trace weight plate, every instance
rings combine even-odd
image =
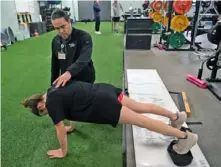
[[[152,10],[150,13],[149,11],[149,17],[152,18],[153,14]]]
[[[182,32],[183,31],[189,26],[189,21],[187,17],[183,15],[178,15],[174,16],[171,22],[171,28],[176,31],[178,32]]]
[[[169,39],[169,43],[172,47],[177,49],[178,48],[182,47],[185,43],[185,35],[184,37],[183,33],[181,33],[175,32],[177,33],[172,33],[174,34],[170,35]]]
[[[168,2],[166,1],[165,0],[163,4],[164,8],[164,11],[167,11],[168,9]]]
[[[192,5],[192,0],[175,0],[173,3],[173,7],[174,11],[178,14],[184,14],[186,13],[191,9]]]
[[[150,2],[150,6],[153,10],[153,4],[156,2],[153,0]]]
[[[162,19],[162,23],[166,28],[168,25],[168,19],[170,19],[166,16],[163,16]],[[174,17],[174,16],[173,14],[171,17],[171,21]]]
[[[213,57],[211,57],[207,60],[206,65],[209,70],[213,70],[214,66],[216,66],[215,57],[214,55]]]
[[[216,25],[211,28],[209,30],[207,34],[207,37],[210,42],[214,44],[218,44],[219,42],[216,37],[217,32],[216,29]]]
[[[168,17],[167,16],[163,16],[162,19],[162,23],[166,28],[168,25]]]
[[[162,18],[162,17],[161,13],[157,12],[154,12],[152,16],[154,22],[161,22]]]
[[[207,37],[210,42],[214,44],[219,44],[219,41],[221,41],[221,32],[220,34],[221,27],[221,23],[218,22],[218,23],[210,28],[207,34]]]
[[[153,24],[152,31],[154,33],[158,33],[161,27],[161,24],[156,22]]]
[[[158,0],[154,2],[152,6],[154,10],[154,11],[159,12],[162,8],[162,3],[163,5],[162,1]]]

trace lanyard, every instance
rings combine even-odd
[[[61,52],[65,53],[66,55],[67,51],[66,43],[64,44],[62,40],[57,40],[55,41],[59,43],[61,48]]]
[[[65,53],[66,55],[67,53],[67,48],[66,44],[61,43],[61,52]]]
[[[62,42],[61,47],[61,52],[64,52],[64,48],[65,46]]]

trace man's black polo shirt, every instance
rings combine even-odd
[[[57,35],[52,41],[52,49],[51,70],[51,84],[62,74],[67,71],[69,71],[70,72],[72,76],[71,80],[76,80],[93,83],[95,79],[95,70],[93,65],[93,61],[91,60],[93,43],[92,40],[91,36],[87,32],[74,28],[73,27],[71,36],[66,40],[62,39],[61,37]],[[58,57],[59,53],[61,53],[65,54],[65,58]]]

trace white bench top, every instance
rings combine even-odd
[[[127,69],[128,90],[130,98],[140,102],[150,102],[159,105],[168,109],[174,112],[178,111],[177,107],[166,88],[159,75],[156,70],[152,69]],[[172,161],[167,151],[167,148],[171,141],[175,139],[175,138],[168,136],[163,135],[150,131],[146,129],[135,126],[132,126],[134,145],[136,167],[177,167]],[[202,152],[197,143],[191,150],[194,158],[192,162],[188,167],[210,167]],[[149,117],[160,120],[166,123],[169,123],[169,119],[164,117],[151,114],[143,114]],[[188,125],[184,124],[185,128]]]

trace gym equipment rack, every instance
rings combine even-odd
[[[217,47],[218,53],[217,51],[214,59],[214,63],[215,61],[216,66],[213,67],[210,78],[207,79],[208,84],[208,88],[210,91],[217,99],[221,100],[221,79],[219,78],[217,78],[217,73],[218,71],[221,66],[221,53],[220,55],[221,47],[221,41],[220,41]]]
[[[58,4],[50,4],[50,2],[46,1],[39,1],[40,13],[42,16],[42,22],[43,20],[46,24],[47,32],[51,32],[50,31],[54,30],[54,28],[51,22],[51,15],[54,10],[58,8],[57,5]],[[62,3],[60,3],[59,6],[60,9],[62,9]]]
[[[163,35],[164,32],[162,30],[159,44],[162,44],[164,50],[169,51],[195,51],[197,47],[197,49],[204,49],[200,46],[201,42],[195,42],[195,39],[197,35],[198,30],[201,30],[202,32],[202,29],[197,29],[200,27],[199,22],[203,17],[204,16],[210,16],[208,15],[214,16],[217,14],[218,16],[218,13],[215,8],[214,6],[214,2],[212,0],[210,6],[211,7],[208,7],[206,11],[202,14],[200,14],[200,10],[202,5],[202,1],[198,0],[195,3],[195,14],[193,18],[193,24],[188,27],[188,29],[192,29],[191,34],[191,39],[190,41],[186,39],[185,42],[185,44],[189,44],[189,47],[188,47],[184,49],[181,48],[177,49],[173,48],[169,48],[170,44],[169,43],[169,36],[166,36],[166,41],[164,42],[162,42],[163,38],[162,39]],[[171,19],[173,8],[173,1],[168,1],[168,14],[167,12],[168,18],[168,26],[166,27],[166,34],[172,33],[171,24],[172,17]],[[217,13],[212,15],[210,14],[206,14],[207,11],[213,7],[216,12]]]

